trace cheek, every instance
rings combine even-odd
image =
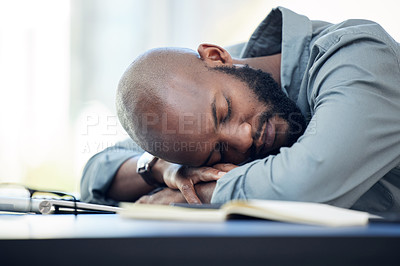
[[[246,121],[250,123],[250,124],[254,124],[255,121],[256,123],[256,119],[258,116],[266,111],[267,107],[266,105],[254,100],[246,99],[248,100],[244,99],[243,100],[239,100],[235,105],[232,111],[234,114],[235,119],[233,120],[241,122]]]
[[[208,141],[204,139],[200,139],[195,140],[191,140],[183,141],[175,143],[174,152],[179,154],[180,160],[178,163],[190,166],[194,166],[197,167],[205,164],[206,161],[210,161],[214,159],[215,152],[212,153],[212,157],[210,159],[209,157],[213,148],[213,144]]]

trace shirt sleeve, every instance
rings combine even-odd
[[[218,180],[212,199],[212,203],[220,203],[235,199],[248,199],[253,198],[262,199],[308,201],[325,203],[348,208],[390,170],[400,163],[400,123],[399,119],[400,109],[400,91],[398,87],[400,76],[398,59],[399,55],[391,47],[370,34],[359,36],[353,34],[340,38],[337,43],[329,48],[321,47],[319,51],[313,51],[315,62],[309,70],[308,83],[310,96],[309,104],[314,113],[305,133],[291,148],[281,148],[279,154],[255,161],[234,169]]]
[[[97,204],[113,205],[117,206],[118,202],[107,197],[106,194],[111,184],[113,179],[119,168],[126,160],[139,155],[143,153],[143,150],[138,147],[130,138],[126,140],[118,143],[114,146],[110,147],[91,157],[84,168],[80,188],[82,201]]]

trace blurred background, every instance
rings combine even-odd
[[[0,182],[12,182],[43,189],[54,189],[78,193],[81,173],[86,161],[93,155],[127,137],[119,125],[114,106],[115,91],[120,77],[125,69],[136,56],[153,47],[176,46],[196,49],[199,43],[207,42],[225,46],[246,41],[258,24],[274,6],[285,6],[312,19],[339,22],[348,18],[364,18],[378,21],[396,40],[400,41],[400,30],[398,17],[400,2],[393,0],[336,1],[300,0],[275,1],[271,0],[55,0],[0,0]]]

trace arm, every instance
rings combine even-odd
[[[174,182],[174,188],[167,187],[158,192],[150,194],[148,193],[154,190],[154,187],[149,186],[136,172],[136,165],[138,157],[130,159],[123,164],[118,171],[108,191],[107,195],[108,197],[118,201],[137,201],[138,203],[165,204],[182,202],[199,203],[210,203],[212,194],[214,190],[216,183],[215,181],[203,182],[199,179],[195,178],[197,176],[206,180],[207,177],[214,178],[212,175],[221,171],[207,167],[203,169],[196,168],[191,171],[181,172],[182,180],[168,182]],[[168,171],[167,169],[174,165],[160,159],[154,166],[152,172],[158,182],[162,183],[165,178],[162,176]],[[182,189],[182,193],[179,189],[187,183],[193,185],[189,191]],[[174,173],[170,175],[166,174],[164,175],[175,179],[178,173]],[[195,174],[201,171],[201,176]],[[195,184],[193,182],[202,182]],[[193,197],[198,198],[193,200]]]
[[[82,201],[100,204],[117,205],[119,201],[135,201],[139,198],[151,192],[157,188],[148,185],[136,171],[137,160],[143,152],[132,140],[128,139],[93,156],[88,162],[84,169],[81,184],[81,197]],[[184,197],[189,203],[199,203],[204,200],[209,202],[212,192],[210,189],[205,190],[203,187],[210,187],[212,186],[198,185],[194,190],[194,184],[218,179],[221,175],[222,171],[228,171],[232,167],[223,165],[218,169],[209,167],[197,168],[191,168],[169,163],[160,159],[154,166],[152,170],[155,179],[160,183],[165,183],[172,188],[181,190],[183,194],[178,197]],[[163,193],[157,195],[165,194]]]
[[[187,202],[185,198],[182,193],[178,190],[169,188],[166,188],[158,192],[150,195],[143,196],[136,202],[140,203],[151,204],[163,204],[167,205],[171,203],[185,203]],[[210,203],[212,194],[214,190],[216,183],[215,181],[204,183],[200,183],[195,185],[195,190],[199,198],[202,203]]]
[[[81,182],[81,200],[86,202],[111,205],[117,205],[118,201],[109,197],[107,193],[112,183],[114,178],[122,165],[127,162],[143,153],[143,151],[130,139],[126,140],[106,149],[90,158],[83,171]]]
[[[151,192],[154,188],[146,183],[140,175],[136,173],[137,162],[140,156],[140,155],[129,159],[122,164],[115,175],[109,188],[107,191],[106,196],[116,201],[136,201],[140,197]]]
[[[350,207],[386,173],[400,163],[399,151],[400,147],[399,137],[400,125],[398,118],[400,111],[400,91],[398,87],[400,75],[398,60],[399,56],[388,46],[370,36],[365,36],[362,42],[345,40],[351,35],[337,39],[341,42],[347,42],[323,51],[319,54],[314,54],[317,66],[306,70],[309,74],[309,82],[302,82],[308,86],[300,89],[309,96],[308,100],[313,116],[305,134],[290,148],[282,148],[278,155],[255,161],[233,170],[219,180],[211,202],[224,202],[237,198],[247,199],[251,198],[321,202],[343,207]]]
[[[205,167],[201,169],[184,167],[184,166],[167,162],[159,158],[151,170],[152,177],[160,184],[163,184],[173,189],[181,190],[183,194],[180,196],[187,199],[188,202],[195,203],[201,203],[194,189],[194,184],[204,181],[216,180],[220,171],[209,167]],[[139,198],[153,191],[156,187],[147,184],[143,179],[136,171],[139,155],[129,159],[122,164],[118,170],[107,192],[107,197],[117,201],[135,201]]]

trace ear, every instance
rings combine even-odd
[[[208,65],[213,67],[216,66],[220,66],[224,65],[228,66],[232,66],[233,62],[232,63],[232,58],[231,56],[226,50],[219,46],[211,44],[200,44],[198,48],[198,52],[200,56],[201,59]]]

